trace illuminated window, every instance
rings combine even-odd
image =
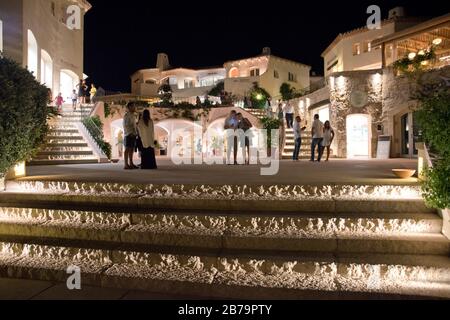
[[[185,79],[184,82],[184,88],[191,88],[195,87],[194,80],[190,79]]]
[[[41,50],[41,83],[45,85],[50,89],[53,89],[53,63],[52,59],[48,53],[44,50]]]
[[[229,71],[229,77],[231,78],[235,78],[240,77],[240,73],[238,68],[235,67],[233,68]]]
[[[279,74],[277,70],[274,70],[274,78],[278,79],[279,78]]]
[[[255,77],[260,75],[260,69],[256,68],[251,70],[250,71],[250,75],[251,77]]]
[[[0,21],[0,52],[4,51],[3,50],[3,25],[1,19]]]
[[[354,44],[353,45],[353,55],[357,55],[361,54],[361,48],[360,43],[356,43]]]
[[[370,52],[371,52],[372,48],[371,43],[371,41],[365,41],[364,44],[364,48],[363,48],[365,53]]]
[[[28,70],[33,73],[36,78],[38,78],[38,47],[37,42],[32,31],[28,29],[28,51],[27,62]]]
[[[297,82],[297,78],[296,74],[294,74],[290,72],[288,74],[288,81],[293,82]]]

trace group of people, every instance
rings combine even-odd
[[[148,109],[144,110],[143,114],[140,116],[138,121],[136,121],[136,106],[132,103],[127,104],[127,110],[123,120],[124,136],[124,144],[125,150],[124,155],[125,165],[124,170],[144,169],[151,170],[157,169],[155,150],[157,143],[155,140],[154,124]],[[141,158],[141,163],[139,167],[134,164],[134,152],[139,151]]]
[[[311,157],[310,161],[313,162],[315,161],[315,156],[316,148],[318,151],[318,156],[317,161],[321,162],[325,148],[327,151],[327,156],[325,161],[329,161],[331,146],[335,136],[335,133],[330,124],[330,121],[327,121],[324,123],[321,122],[318,113],[314,117],[314,121],[312,125],[312,129],[311,134],[312,134],[311,153]],[[301,137],[300,139],[300,146],[301,144]],[[294,155],[294,161],[295,159],[295,153]],[[295,133],[295,127],[294,130]],[[298,161],[298,155],[297,158]]]
[[[80,80],[79,84],[77,84],[76,88],[72,92],[71,98],[73,111],[76,111],[78,105],[86,104],[86,98],[90,98],[89,102],[92,102],[97,93],[97,89],[95,85],[91,83],[90,90],[85,80]],[[54,102],[57,108],[58,112],[60,112],[64,103],[66,102],[61,92],[60,92],[56,98],[55,98]]]
[[[245,165],[250,165],[250,158],[251,136],[249,130],[253,127],[250,121],[241,114],[243,113],[238,113],[234,110],[232,110],[229,116],[225,121],[224,128],[226,130],[227,138],[227,165],[232,165],[230,164],[238,165],[237,157],[239,147],[241,148],[243,161]],[[231,161],[231,153],[233,149],[233,163]],[[239,134],[235,134],[236,131],[245,136],[239,137]]]

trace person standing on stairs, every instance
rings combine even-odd
[[[322,145],[324,130],[324,126],[322,122],[320,121],[319,116],[317,113],[314,117],[314,121],[312,125],[312,130],[311,134],[312,134],[311,155],[311,162],[314,162],[315,158],[315,151],[317,145],[318,151],[318,160],[316,161],[320,162],[322,157],[323,150]]]
[[[78,96],[75,89],[74,89],[71,97],[72,101],[72,106],[74,113],[76,110],[77,106]]]
[[[230,159],[231,155],[231,150],[233,150],[234,160],[234,165],[237,165],[237,148],[238,144],[237,137],[235,131],[237,130],[238,126],[237,112],[234,110],[232,110],[229,116],[225,121],[224,128],[226,134],[227,144],[227,164],[230,165],[232,164]]]
[[[125,115],[123,120],[124,136],[125,136],[124,141],[125,150],[124,155],[125,165],[124,169],[127,170],[138,169],[138,167],[134,165],[133,160],[134,151],[136,146],[137,134],[137,126],[135,114],[136,108],[133,103],[128,103],[127,107],[127,111]]]
[[[306,126],[301,127],[301,122],[302,120],[300,116],[297,116],[294,123],[293,127],[295,142],[295,147],[293,155],[293,161],[299,161],[299,156],[301,148],[302,140],[301,136],[302,132],[306,130]]]
[[[294,109],[288,100],[284,108],[284,111],[285,115],[287,124],[287,128],[290,129],[293,127],[294,113]]]

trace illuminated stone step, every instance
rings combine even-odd
[[[367,255],[363,257],[352,255],[341,256],[329,255],[305,255],[285,256],[281,255],[263,256],[253,252],[246,253],[248,257],[232,252],[196,252],[186,247],[180,250],[143,247],[123,247],[119,248],[103,243],[81,243],[41,240],[31,243],[29,238],[18,241],[0,241],[0,274],[12,278],[21,278],[62,282],[66,282],[69,276],[66,269],[70,266],[80,267],[82,285],[93,285],[105,287],[147,290],[152,291],[188,294],[212,297],[243,298],[290,298],[307,297],[321,292],[336,293],[359,292],[426,296],[450,298],[450,265],[448,257],[423,256],[389,256]]]
[[[45,160],[95,160],[99,159],[95,157],[92,151],[90,152],[79,152],[57,153],[51,153],[47,154],[43,153],[40,153],[33,158],[34,161]]]
[[[48,150],[40,151],[37,156],[43,156],[41,157],[50,156],[86,156],[93,155],[93,151],[88,149],[89,150],[50,150],[46,149]],[[40,157],[36,157],[37,160]]]
[[[44,149],[46,150],[54,148],[88,148],[88,144],[84,142],[82,143],[74,143],[70,142],[72,143],[49,143],[45,145]]]
[[[87,241],[107,241],[122,244],[136,244],[166,246],[183,246],[199,248],[267,251],[276,250],[298,252],[360,252],[381,253],[450,254],[449,243],[440,233],[442,229],[442,221],[437,215],[429,214],[342,214],[337,217],[324,214],[311,215],[299,214],[294,216],[266,215],[213,215],[205,213],[151,213],[138,212],[132,213],[123,213],[54,209],[41,209],[2,207],[0,211],[0,235],[64,239]]]
[[[99,163],[98,159],[84,159],[82,160],[31,160],[30,162],[26,163],[31,166],[48,165],[65,165],[86,164],[90,164]]]

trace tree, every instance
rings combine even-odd
[[[250,92],[250,100],[251,98],[253,108],[257,109],[261,109],[265,106],[268,99],[270,98],[270,94],[263,88],[262,89],[256,81],[255,83],[254,81],[252,90]]]
[[[286,83],[283,83],[280,87],[280,93],[282,97],[283,100],[286,101],[293,99],[295,94],[295,88],[293,88],[290,84]]]
[[[49,100],[49,89],[37,82],[34,76],[27,70],[11,59],[5,58],[0,56],[0,113],[1,117],[0,124],[0,177],[5,175],[12,166],[19,162],[29,160],[43,143],[46,135],[48,131],[47,120],[52,111],[48,106]]]
[[[168,84],[163,84],[158,90],[159,95],[161,100],[160,106],[163,107],[171,107],[174,105],[172,99],[172,89],[170,85]]]

